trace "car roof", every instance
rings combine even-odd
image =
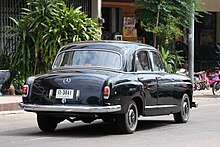
[[[143,48],[151,50],[156,50],[156,49],[149,45],[144,44],[135,42],[125,41],[106,40],[105,40],[97,40],[93,41],[86,41],[76,42],[69,44],[66,45],[59,50],[59,52],[60,52],[71,49],[105,49],[121,52],[131,52],[141,48]]]

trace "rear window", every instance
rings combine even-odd
[[[121,55],[115,52],[98,50],[71,50],[63,52],[62,52],[57,56],[53,65],[53,69],[54,68],[69,66],[76,67],[76,66],[80,66],[89,67],[87,66],[96,67],[105,67],[109,68],[120,69],[121,67]]]

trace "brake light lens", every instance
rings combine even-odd
[[[29,89],[29,86],[28,85],[24,85],[22,88],[22,97],[27,97]]]
[[[105,86],[103,92],[103,97],[104,99],[108,99],[110,95],[110,90],[109,86]]]

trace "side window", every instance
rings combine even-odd
[[[137,65],[137,70],[140,71],[144,70],[149,71],[151,69],[150,66],[149,56],[147,51],[139,51],[137,54],[137,60],[138,58],[137,62],[136,67]]]
[[[151,52],[151,56],[153,64],[153,70],[156,71],[165,71],[164,65],[162,60],[160,54],[156,52]]]

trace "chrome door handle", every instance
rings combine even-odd
[[[144,80],[144,77],[138,77],[139,82],[140,81]]]
[[[159,77],[156,77],[156,80],[161,80],[163,78]]]

